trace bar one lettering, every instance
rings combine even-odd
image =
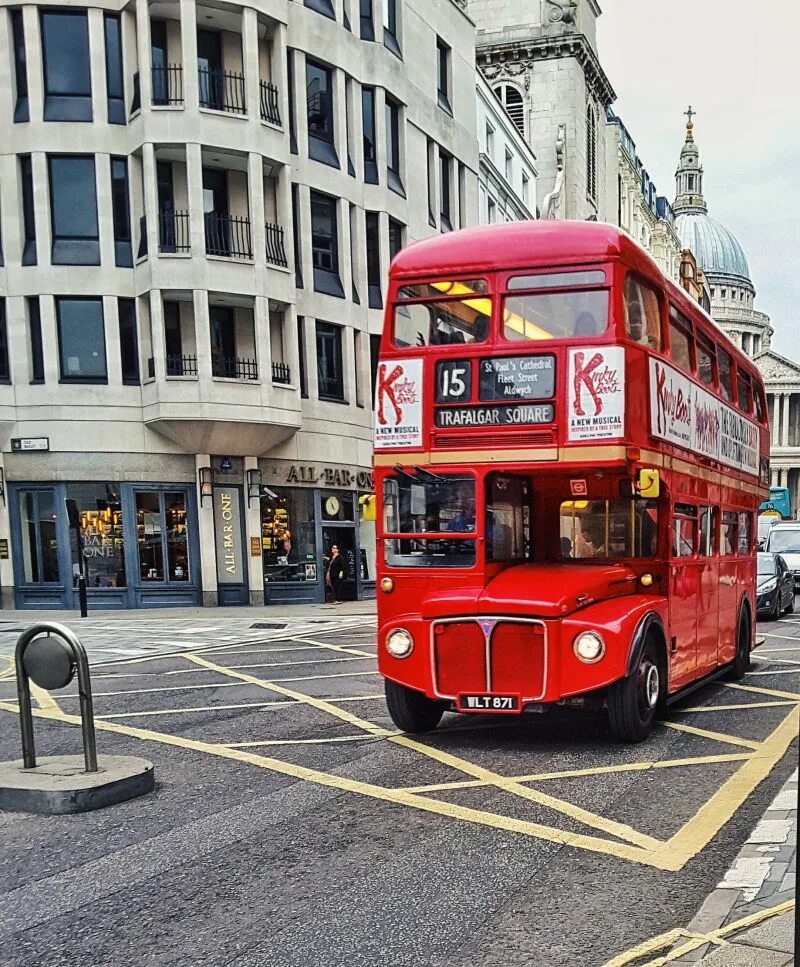
[[[288,483],[298,483],[315,484],[321,480],[326,487],[347,488],[356,487],[363,490],[372,490],[374,486],[372,474],[368,471],[360,471],[354,472],[345,468],[325,467],[318,469],[312,465],[292,465],[289,469],[286,479]]]
[[[234,545],[234,529],[232,503],[232,495],[227,492],[221,492],[221,499],[222,534],[223,544],[223,559],[225,571],[232,575],[236,575],[236,563]]]

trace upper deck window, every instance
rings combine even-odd
[[[737,382],[738,404],[739,409],[748,414],[752,412],[752,386],[750,376],[739,369],[737,372]]]
[[[627,335],[636,342],[651,349],[660,350],[662,345],[659,297],[654,290],[629,274],[625,279],[624,288],[625,322]]]
[[[559,288],[573,288],[581,286],[596,286],[605,284],[605,272],[601,270],[551,273],[533,275],[515,276],[508,280],[507,288],[511,291]]]
[[[731,402],[733,398],[733,388],[732,363],[730,355],[721,349],[718,352],[719,385],[720,395],[726,400]]]
[[[671,355],[673,360],[680,368],[689,373],[693,371],[691,346],[693,341],[691,330],[691,323],[674,306],[670,306],[670,317],[669,322]]]
[[[713,387],[715,379],[714,371],[716,363],[716,348],[714,343],[702,333],[698,331],[696,334],[696,348],[698,375],[701,382],[706,386]]]
[[[485,292],[487,287],[483,280],[463,282],[445,281],[427,284],[401,287],[397,295],[398,304],[394,308],[394,327],[393,338],[395,346],[402,348],[435,345],[460,345],[483,342],[488,338],[492,299],[479,293]],[[441,299],[442,295],[462,296],[462,298]],[[407,300],[430,299],[425,302]],[[472,293],[476,293],[473,297],[465,298]]]
[[[534,293],[505,297],[503,311],[503,334],[505,339],[512,341],[525,340],[529,341],[572,338],[591,338],[599,336],[606,332],[608,325],[608,290],[580,290],[569,292],[547,293]]]

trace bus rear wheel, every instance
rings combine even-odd
[[[404,732],[419,733],[435,730],[441,719],[445,708],[443,703],[430,699],[421,693],[387,679],[385,679],[385,694],[388,711],[395,725]]]
[[[649,736],[665,692],[666,682],[662,664],[659,660],[659,650],[651,637],[645,644],[636,667],[630,675],[614,683],[608,690],[608,706],[609,722],[612,734],[619,741],[631,743],[641,742]]]
[[[750,667],[750,623],[749,616],[744,609],[740,615],[737,632],[737,645],[735,658],[730,670],[730,677],[736,680],[742,680]]]

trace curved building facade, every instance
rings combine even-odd
[[[0,42],[11,55],[0,62],[0,409],[5,507],[0,507],[0,578],[6,607],[75,607],[78,574],[85,572],[92,608],[324,600],[323,566],[330,545],[338,543],[349,564],[348,596],[369,595],[374,579],[374,523],[371,518],[372,365],[382,324],[383,282],[392,253],[414,239],[475,220],[477,188],[472,24],[455,1],[430,6],[402,0],[262,0],[252,3],[182,0],[110,0],[99,7],[66,1],[20,6],[0,0]],[[427,186],[410,179],[427,170]]]

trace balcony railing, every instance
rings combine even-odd
[[[175,65],[157,66],[153,65],[152,70],[152,104],[159,106],[182,106],[184,102],[183,79],[183,65]]]
[[[266,233],[266,259],[268,263],[284,267],[289,267],[284,245],[284,230],[282,226],[270,223],[266,223],[265,227]]]
[[[287,385],[291,383],[291,375],[289,366],[285,363],[272,361],[272,382],[275,383]]]
[[[244,380],[258,380],[258,367],[256,359],[240,359],[214,355],[212,359],[212,373],[214,377]]]
[[[236,216],[224,213],[210,212],[205,214],[205,232],[206,254],[237,259],[252,259],[252,243],[250,221],[247,216]]]
[[[281,125],[281,118],[279,104],[279,96],[277,86],[270,82],[260,81],[260,115],[262,120],[277,125]]]
[[[159,216],[159,252],[165,254],[186,253],[190,252],[190,224],[188,211],[160,211]]]
[[[245,99],[245,82],[243,74],[223,70],[200,67],[198,71],[199,79],[199,97],[200,107],[229,113],[246,114]]]
[[[137,259],[145,258],[148,254],[147,227],[146,216],[142,215],[139,220],[139,233],[140,231],[139,245],[137,253]]]
[[[197,365],[197,357],[194,355],[166,355],[166,373],[168,377],[196,376],[198,372]]]

